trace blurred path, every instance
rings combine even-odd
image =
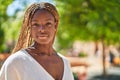
[[[102,65],[102,60],[100,58],[94,57],[90,57],[89,59],[88,57],[88,61],[92,64],[91,65],[88,69],[87,72],[88,70],[87,79],[88,80],[120,80],[120,67],[111,66],[110,67],[108,63],[106,66],[107,66],[106,69],[107,73],[107,77],[105,79],[102,75],[103,70]]]

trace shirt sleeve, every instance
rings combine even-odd
[[[18,78],[16,69],[14,68],[14,64],[10,63],[9,63],[8,59],[3,65],[0,72],[0,80],[20,80]]]

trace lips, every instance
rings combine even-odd
[[[38,38],[41,39],[45,39],[49,36],[47,35],[39,35]]]

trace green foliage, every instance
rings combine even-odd
[[[69,0],[55,0],[59,11],[60,13],[60,20],[61,18],[58,34],[58,38],[59,46],[63,48],[68,47],[70,47],[73,42],[77,39],[78,40],[93,40],[95,41],[103,39],[106,44],[120,43],[120,26],[120,14],[119,16],[120,10],[120,1],[118,0],[110,0],[112,1],[104,0]]]
[[[77,56],[82,57],[87,57],[89,55],[85,53],[80,52],[82,53],[78,53],[80,54]]]
[[[77,73],[75,73],[73,72],[74,79],[77,80],[78,80],[78,76]]]
[[[2,24],[4,24],[4,23],[8,18],[7,13],[6,15],[6,10],[8,6],[12,1],[12,0],[7,1],[9,0],[0,0],[0,51],[3,52],[4,50],[4,44],[3,46],[5,38],[5,33],[3,28],[6,26],[4,26],[2,29]]]

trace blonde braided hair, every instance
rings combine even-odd
[[[20,50],[21,49],[27,48],[27,47],[31,45],[33,41],[31,36],[30,35],[31,23],[30,25],[31,21],[31,20],[35,12],[38,10],[44,9],[48,11],[54,16],[55,20],[57,23],[58,25],[59,19],[59,15],[56,8],[54,8],[56,7],[51,4],[47,2],[42,2],[40,3],[35,3],[33,4],[29,7],[28,8],[25,13],[22,25],[20,33],[18,40],[18,41],[12,52],[13,53],[14,53]]]

